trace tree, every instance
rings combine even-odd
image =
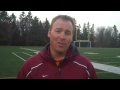
[[[20,22],[19,24],[20,34],[21,39],[20,37],[21,45],[25,45],[26,41],[26,31],[25,33],[26,27],[26,16],[24,11],[20,14],[19,18]]]
[[[40,41],[39,37],[40,33],[40,29],[39,20],[37,17],[34,17],[33,21],[32,19],[32,24],[31,29],[29,33],[30,34],[29,41],[30,45],[34,45],[37,46]]]
[[[29,10],[28,14],[25,19],[26,19],[26,27],[25,25],[26,31],[25,29],[26,37],[26,45],[29,45],[30,41],[29,43],[30,39],[29,40],[30,36],[30,32],[32,24],[32,19],[33,21],[32,16],[32,14]]]
[[[96,46],[94,45],[95,43],[95,33],[94,28],[94,24],[92,24],[92,27],[91,27],[89,32],[90,36],[91,46]]]
[[[3,22],[9,22],[10,19],[9,18],[7,11],[1,11],[0,14],[0,21]]]
[[[105,34],[104,37],[104,42],[105,40],[104,45],[106,47],[110,47],[110,44],[112,40],[111,39],[112,35],[112,31],[113,31],[112,27],[107,27],[104,34]]]
[[[83,28],[83,32],[81,38],[82,36],[82,40],[88,40],[88,33],[86,24],[84,22]]]
[[[99,27],[97,28],[96,39],[96,46],[101,47],[105,46],[104,45],[104,41],[105,43],[104,38],[105,27],[103,26],[104,27]]]
[[[73,18],[75,25],[73,38],[73,41],[75,41],[77,36],[76,35],[77,26],[76,23],[77,23],[75,19],[76,18]]]
[[[9,34],[9,45],[19,45],[20,33],[20,32],[16,23],[17,21],[16,22],[16,17],[13,12],[12,15],[10,17],[10,26],[11,26]]]
[[[81,29],[80,23],[77,27],[79,28],[76,28],[77,32],[77,40],[80,40],[81,38],[81,34],[80,36],[81,32],[80,27]]]
[[[114,25],[113,28],[112,38],[111,45],[113,47],[117,47],[118,45],[118,41],[117,43],[118,39],[118,31],[116,25]]]
[[[47,21],[47,17],[44,23],[43,21],[43,33],[42,31],[43,35],[43,39],[44,45],[49,42],[49,39],[47,35],[49,27],[50,27],[50,24],[48,20]]]
[[[5,11],[1,11],[0,14],[0,44],[3,45],[7,45],[9,41],[8,42],[10,28],[10,24],[9,23],[10,19],[7,12]]]
[[[118,35],[118,47],[120,47],[120,32]]]

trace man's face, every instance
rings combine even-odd
[[[54,22],[52,27],[51,30],[48,31],[48,36],[50,39],[50,46],[51,50],[53,50],[55,52],[62,53],[66,52],[69,47],[70,43],[72,42],[73,34],[73,27],[71,22],[69,21],[64,20],[60,18],[61,19],[58,19]]]

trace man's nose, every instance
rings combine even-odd
[[[66,37],[65,32],[62,32],[60,35],[61,40],[62,39],[65,39]]]

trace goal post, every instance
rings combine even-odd
[[[90,49],[91,47],[91,41],[87,40],[77,40],[72,42],[74,43],[74,46],[77,41],[79,44],[79,49],[81,47],[81,43],[84,42],[88,42],[89,44]]]
[[[87,33],[87,39],[85,40],[78,40],[77,36],[78,38],[77,34],[77,30],[80,28],[80,24],[79,26],[76,26],[76,30],[75,41],[73,41],[74,46],[77,41],[79,44],[79,49],[81,46],[82,41],[83,43],[87,42],[88,43],[90,48],[91,48],[90,33],[90,29],[89,26],[90,28],[89,21],[87,27],[87,31],[88,35]]]

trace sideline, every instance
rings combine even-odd
[[[93,66],[97,69],[102,70],[113,73],[118,74],[120,74],[120,67],[117,67],[109,65],[103,64],[92,62]]]

